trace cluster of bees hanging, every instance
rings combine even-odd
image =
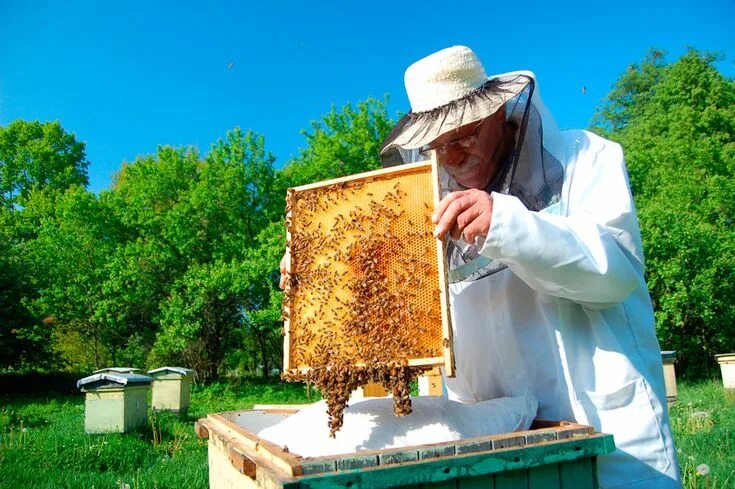
[[[287,334],[286,343],[287,367],[283,379],[314,383],[326,399],[332,437],[342,425],[344,409],[351,393],[369,382],[381,383],[393,395],[395,415],[401,416],[411,413],[410,384],[416,377],[430,368],[415,359],[441,358],[444,345],[442,327],[436,248],[430,216],[433,204],[430,174],[416,173],[393,179],[364,181],[356,180],[297,191],[289,190],[286,209],[288,236],[287,247],[291,255],[290,271],[284,297],[283,310]]]

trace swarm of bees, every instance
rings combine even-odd
[[[329,428],[331,437],[335,437],[337,431],[342,427],[344,411],[347,406],[350,395],[353,391],[369,382],[379,383],[392,391],[395,416],[404,416],[412,412],[410,396],[410,383],[420,375],[432,367],[413,367],[395,364],[377,364],[361,366],[356,366],[337,359],[326,366],[312,368],[305,372],[293,374],[289,372],[284,373],[283,379],[293,381],[304,381],[314,384],[326,398]]]
[[[291,255],[291,267],[284,295],[283,314],[288,323],[287,349],[291,368],[282,375],[285,380],[310,382],[316,385],[327,400],[330,432],[333,437],[342,425],[344,411],[351,392],[369,382],[380,383],[393,394],[395,415],[402,416],[411,413],[410,383],[431,366],[409,365],[409,360],[442,357],[443,341],[436,250],[430,213],[433,201],[430,174],[405,175],[399,181],[377,182],[349,181],[299,192],[289,191],[286,210],[289,235],[287,245]]]

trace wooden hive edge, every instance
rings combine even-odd
[[[274,468],[288,476],[296,476],[301,475],[301,465],[298,460],[300,458],[277,445],[259,437],[249,432],[223,416],[222,414],[209,414],[207,418],[210,433],[215,432],[219,436],[228,440],[230,448],[234,447],[239,449],[241,454],[250,457],[254,456],[261,460],[266,461],[270,467]]]
[[[406,366],[424,366],[429,367],[444,366],[444,357],[428,357],[424,358],[409,359],[405,363]],[[307,374],[312,368],[310,367],[303,367],[299,368],[289,368],[286,372],[291,375],[296,374]],[[363,362],[358,362],[353,365],[356,367],[363,367],[367,365]]]
[[[349,454],[315,457],[304,457],[300,459],[305,469],[302,475],[325,474],[336,471],[355,470],[382,468],[424,461],[431,461],[439,459],[468,457],[491,453],[502,453],[526,447],[537,447],[553,444],[566,445],[574,439],[597,439],[611,436],[595,432],[593,427],[565,421],[563,422],[543,422],[546,426],[541,428],[515,432],[469,438],[457,441],[442,442],[404,447],[395,449],[367,450]]]
[[[291,335],[291,327],[290,320],[291,302],[286,299],[290,297],[290,288],[291,290],[290,278],[287,278],[283,292],[283,301],[282,305],[284,345],[283,360],[283,372],[290,371],[291,349],[290,341]],[[285,217],[286,229],[286,251],[289,273],[293,266],[290,249],[292,222],[292,209],[295,193],[293,189],[288,189],[286,197],[286,213]]]
[[[417,459],[400,463],[347,470],[303,475],[284,482],[284,489],[296,488],[327,489],[338,487],[360,487],[364,489],[378,489],[416,484],[450,481],[470,475],[485,475],[555,463],[562,463],[584,457],[592,457],[613,452],[615,448],[612,435],[601,433],[596,433],[576,442],[572,440],[564,439],[549,443],[542,443],[521,447],[513,447],[485,452],[478,452],[426,460]],[[412,469],[421,463],[421,471]],[[520,452],[521,448],[527,452]]]
[[[348,454],[320,457],[305,457],[285,451],[279,446],[249,432],[224,417],[225,415],[244,411],[232,411],[227,413],[210,414],[207,418],[198,421],[200,427],[206,428],[208,436],[218,436],[227,442],[229,460],[238,471],[253,478],[259,467],[263,467],[263,473],[272,473],[287,486],[288,482],[316,476],[330,478],[335,475],[346,474],[368,470],[387,469],[424,462],[431,463],[444,461],[453,466],[461,466],[463,458],[472,461],[496,452],[501,459],[507,453],[523,448],[541,448],[554,445],[567,446],[577,441],[591,440],[595,453],[609,453],[615,448],[611,435],[595,432],[593,427],[570,422],[552,422],[539,420],[537,429],[472,438],[457,441],[418,445],[396,449],[362,451]],[[295,406],[263,405],[265,412],[285,412],[280,407],[290,408]],[[569,449],[573,451],[584,449],[581,445]],[[518,463],[517,457],[507,463]]]
[[[455,362],[453,344],[453,333],[450,310],[450,302],[448,282],[448,265],[446,251],[446,238],[441,240],[436,239],[437,266],[440,294],[440,305],[442,325],[443,345],[443,363],[445,375],[450,378],[455,378]],[[441,199],[440,179],[439,174],[438,164],[435,151],[431,151],[430,162],[432,170],[432,182],[434,201],[434,207],[437,208]]]
[[[358,181],[362,181],[369,182],[373,180],[388,176],[392,176],[401,175],[407,173],[412,173],[424,170],[432,164],[429,162],[423,161],[421,162],[401,165],[393,167],[385,168],[337,178],[294,187],[288,190],[297,193],[327,187],[333,185]]]

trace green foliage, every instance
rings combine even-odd
[[[0,207],[10,208],[27,198],[32,189],[52,188],[63,189],[73,185],[87,185],[87,163],[85,155],[84,144],[76,140],[73,134],[66,133],[58,122],[49,123],[31,122],[17,120],[4,127],[0,127]]]
[[[47,366],[53,363],[53,357],[49,351],[50,330],[37,320],[23,301],[36,295],[28,275],[24,273],[28,264],[21,254],[16,232],[18,215],[13,211],[0,206],[0,368],[22,368],[29,365]]]
[[[26,241],[22,248],[24,256],[31,267],[29,271],[39,295],[27,303],[36,316],[45,318],[46,325],[60,324],[81,334],[84,339],[89,341],[80,356],[69,358],[82,366],[91,367],[99,364],[109,357],[101,350],[114,348],[124,341],[122,334],[106,321],[98,305],[105,298],[101,285],[105,279],[105,262],[113,254],[116,238],[110,235],[106,210],[95,195],[79,187],[72,187],[66,191],[42,190],[30,193],[24,210],[19,213],[24,222],[23,227],[35,228],[36,237]]]
[[[0,329],[0,351],[19,352],[20,330],[37,343],[45,339],[70,367],[87,370],[113,364],[152,366],[175,363],[195,368],[202,380],[213,380],[230,370],[268,375],[282,364],[281,305],[278,265],[285,246],[283,215],[286,187],[377,168],[379,143],[394,124],[386,115],[385,102],[370,100],[331,111],[304,133],[308,146],[280,172],[274,169],[275,157],[265,149],[264,137],[251,131],[231,130],[202,157],[194,148],[159,147],[157,152],[122,166],[110,189],[95,195],[80,186],[87,178],[64,178],[86,168],[81,145],[63,150],[74,167],[55,162],[50,175],[5,192],[21,205],[5,208],[3,232],[14,239],[0,244],[9,250],[0,260],[0,281],[16,284],[15,293],[0,296],[0,310],[14,318]],[[4,135],[7,147],[29,146],[22,159],[35,161],[29,168],[43,168],[43,151],[51,137],[26,144],[40,127],[69,145],[73,142],[57,124],[45,125],[16,121]],[[25,282],[16,280],[22,269]],[[10,362],[17,364],[17,353]]]
[[[282,365],[281,306],[282,294],[277,288],[279,275],[278,266],[285,242],[282,217],[285,193],[287,187],[377,168],[379,164],[378,145],[393,124],[386,116],[385,103],[370,99],[353,108],[349,103],[339,111],[332,109],[321,121],[312,123],[312,132],[304,132],[309,146],[280,172],[272,170],[273,158],[263,148],[263,139],[252,134],[231,133],[214,147],[202,165],[203,180],[209,184],[192,187],[193,203],[187,209],[200,209],[205,201],[213,211],[198,217],[187,210],[182,232],[191,231],[191,223],[205,221],[215,232],[206,234],[201,243],[216,247],[211,252],[214,261],[199,257],[179,279],[174,280],[168,296],[161,304],[160,328],[149,363],[182,362],[196,368],[205,379],[213,379],[222,374],[222,368],[266,375]],[[176,236],[171,243],[196,242],[198,238]],[[180,251],[188,257],[196,256],[196,248]],[[223,182],[222,188],[210,182]],[[235,163],[247,161],[243,167]],[[244,168],[243,174],[233,171]]]
[[[33,275],[26,272],[32,267],[23,251],[26,242],[35,238],[37,230],[35,224],[27,225],[27,219],[19,217],[19,209],[27,204],[32,192],[60,191],[73,186],[87,183],[87,162],[85,158],[83,143],[76,141],[75,137],[63,130],[58,122],[51,123],[29,122],[18,120],[0,128],[0,367],[24,368],[33,365],[40,367],[49,367],[55,363],[55,357],[49,350],[51,328],[31,312],[28,303],[37,296]]]
[[[279,176],[280,190],[285,193],[286,188],[376,169],[381,167],[379,152],[380,145],[395,123],[386,113],[387,99],[381,101],[369,98],[353,107],[348,103],[338,111],[334,107],[319,121],[311,123],[311,130],[303,131],[308,146],[301,150],[299,155],[285,167]]]
[[[648,273],[647,278],[655,308],[658,333],[663,348],[677,350],[682,370],[693,376],[705,375],[714,364],[713,354],[735,350],[735,240],[735,82],[722,76],[713,65],[718,57],[691,50],[674,63],[665,64],[660,51],[653,51],[640,66],[633,65],[620,79],[596,117],[605,135],[621,143],[625,150],[630,178],[641,224]]]

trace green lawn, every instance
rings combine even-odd
[[[135,434],[85,435],[83,428],[83,395],[66,385],[59,390],[32,379],[25,383],[25,393],[0,396],[0,488],[125,488],[206,488],[208,482],[206,444],[193,434],[193,421],[209,413],[248,408],[257,403],[300,403],[317,400],[313,392],[308,395],[302,385],[276,382],[244,381],[193,388],[190,413],[185,418],[170,414],[157,414],[146,428]],[[719,382],[679,385],[679,402],[670,409],[686,488],[735,488],[735,393],[726,393]],[[710,470],[707,476],[697,475],[697,466],[707,464]],[[47,393],[28,394],[36,389]]]
[[[160,413],[149,419],[150,425],[133,434],[85,435],[84,430],[84,394],[69,392],[27,395],[0,396],[0,488],[75,488],[168,488],[183,489],[208,487],[207,453],[206,442],[198,439],[193,431],[193,422],[208,413],[250,408],[255,403],[300,403],[319,400],[312,390],[310,399],[302,385],[276,382],[241,381],[211,385],[205,388],[193,387],[191,407],[188,416]]]
[[[720,380],[694,384],[679,384],[678,402],[670,408],[670,413],[678,451],[680,464],[685,488],[707,488],[712,489],[735,488],[735,391],[725,391]],[[698,475],[697,468],[703,464],[709,467],[709,472],[707,476]]]

